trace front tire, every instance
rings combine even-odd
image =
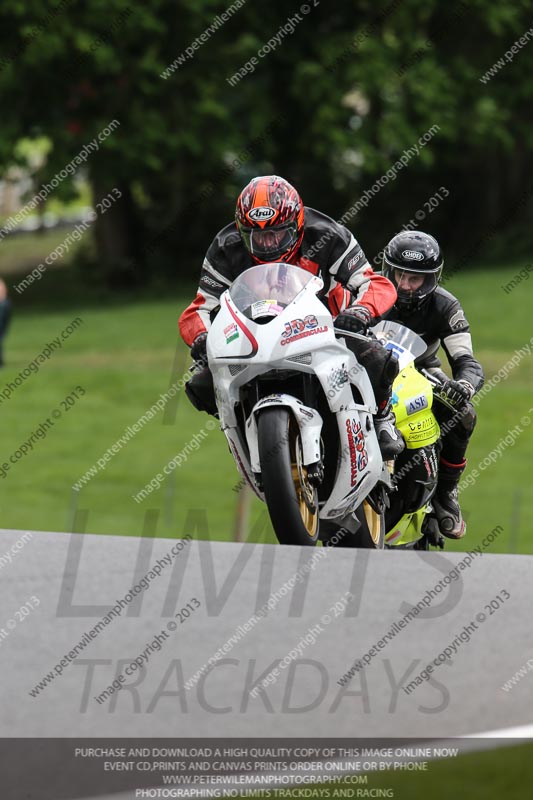
[[[359,523],[359,527],[355,533],[328,521],[322,526],[327,530],[323,542],[325,546],[376,549],[384,549],[386,532],[385,515],[374,511],[366,499],[354,513]]]
[[[261,410],[258,419],[258,444],[261,469],[263,491],[276,537],[281,544],[312,546],[316,544],[319,532],[319,517],[318,494],[316,487],[312,486],[307,479],[307,469],[303,463],[300,430],[293,416],[287,408],[278,406]]]
[[[378,549],[384,549],[386,531],[385,518],[384,513],[378,513],[372,508],[366,499],[356,511],[356,515],[361,525],[355,536],[358,542],[356,546],[365,548]]]

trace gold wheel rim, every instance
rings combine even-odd
[[[381,516],[371,507],[366,499],[363,503],[363,508],[367,524],[372,540],[377,547],[380,543],[381,531]]]
[[[301,518],[307,533],[311,538],[315,538],[318,528],[318,509],[315,496],[315,490],[307,479],[305,468],[303,461],[301,449],[301,444],[297,436],[296,437],[293,430],[290,438],[291,444],[291,473],[296,493],[299,510]]]

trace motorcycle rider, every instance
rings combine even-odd
[[[195,362],[194,374],[186,386],[187,396],[197,409],[217,414],[212,377],[206,364],[206,340],[212,314],[218,309],[220,296],[243,271],[258,264],[286,261],[324,279],[324,288],[319,295],[335,318],[335,328],[348,333],[366,333],[370,325],[392,307],[396,299],[396,290],[390,280],[373,272],[361,247],[348,229],[316,210],[304,206],[296,189],[280,176],[270,175],[254,177],[242,191],[237,200],[235,221],[224,227],[215,237],[208,250],[202,266],[197,296],[178,319],[180,332]],[[347,344],[367,371],[375,393],[378,411],[374,418],[376,431],[384,459],[392,458],[404,450],[405,442],[395,427],[391,404],[391,386],[398,372],[398,360],[374,338],[359,340],[346,336]]]
[[[443,257],[439,244],[433,236],[423,232],[407,231],[395,235],[385,248],[383,258],[383,272],[396,286],[398,297],[394,307],[385,315],[387,319],[401,323],[421,336],[429,348],[416,362],[417,368],[423,368],[443,382],[442,386],[435,398],[443,400],[434,405],[434,412],[440,424],[444,427],[437,488],[432,502],[441,533],[450,538],[460,539],[467,532],[458,501],[457,485],[466,465],[465,453],[477,419],[471,399],[484,383],[483,369],[474,356],[469,325],[460,303],[454,296],[439,285],[443,267]],[[449,379],[442,369],[437,354],[440,344],[445,352],[454,378]]]

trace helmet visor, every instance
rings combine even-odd
[[[413,269],[407,270],[402,267],[395,266],[384,257],[384,274],[394,285],[397,290],[398,297],[397,304],[405,308],[417,308],[434,292],[438,285],[442,271],[442,265],[430,271]]]
[[[251,255],[262,261],[267,262],[278,261],[291,250],[298,238],[298,231],[296,221],[292,221],[283,225],[263,229],[257,228],[250,228],[238,223],[239,232],[247,249]]]

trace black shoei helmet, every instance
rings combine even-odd
[[[405,231],[394,236],[384,250],[383,263],[383,273],[396,287],[398,294],[397,304],[400,308],[411,311],[418,310],[429,298],[436,288],[440,280],[443,266],[443,256],[439,245],[434,237],[426,233],[410,231]],[[413,291],[400,290],[395,279],[395,270],[424,275],[425,279],[421,287]]]

